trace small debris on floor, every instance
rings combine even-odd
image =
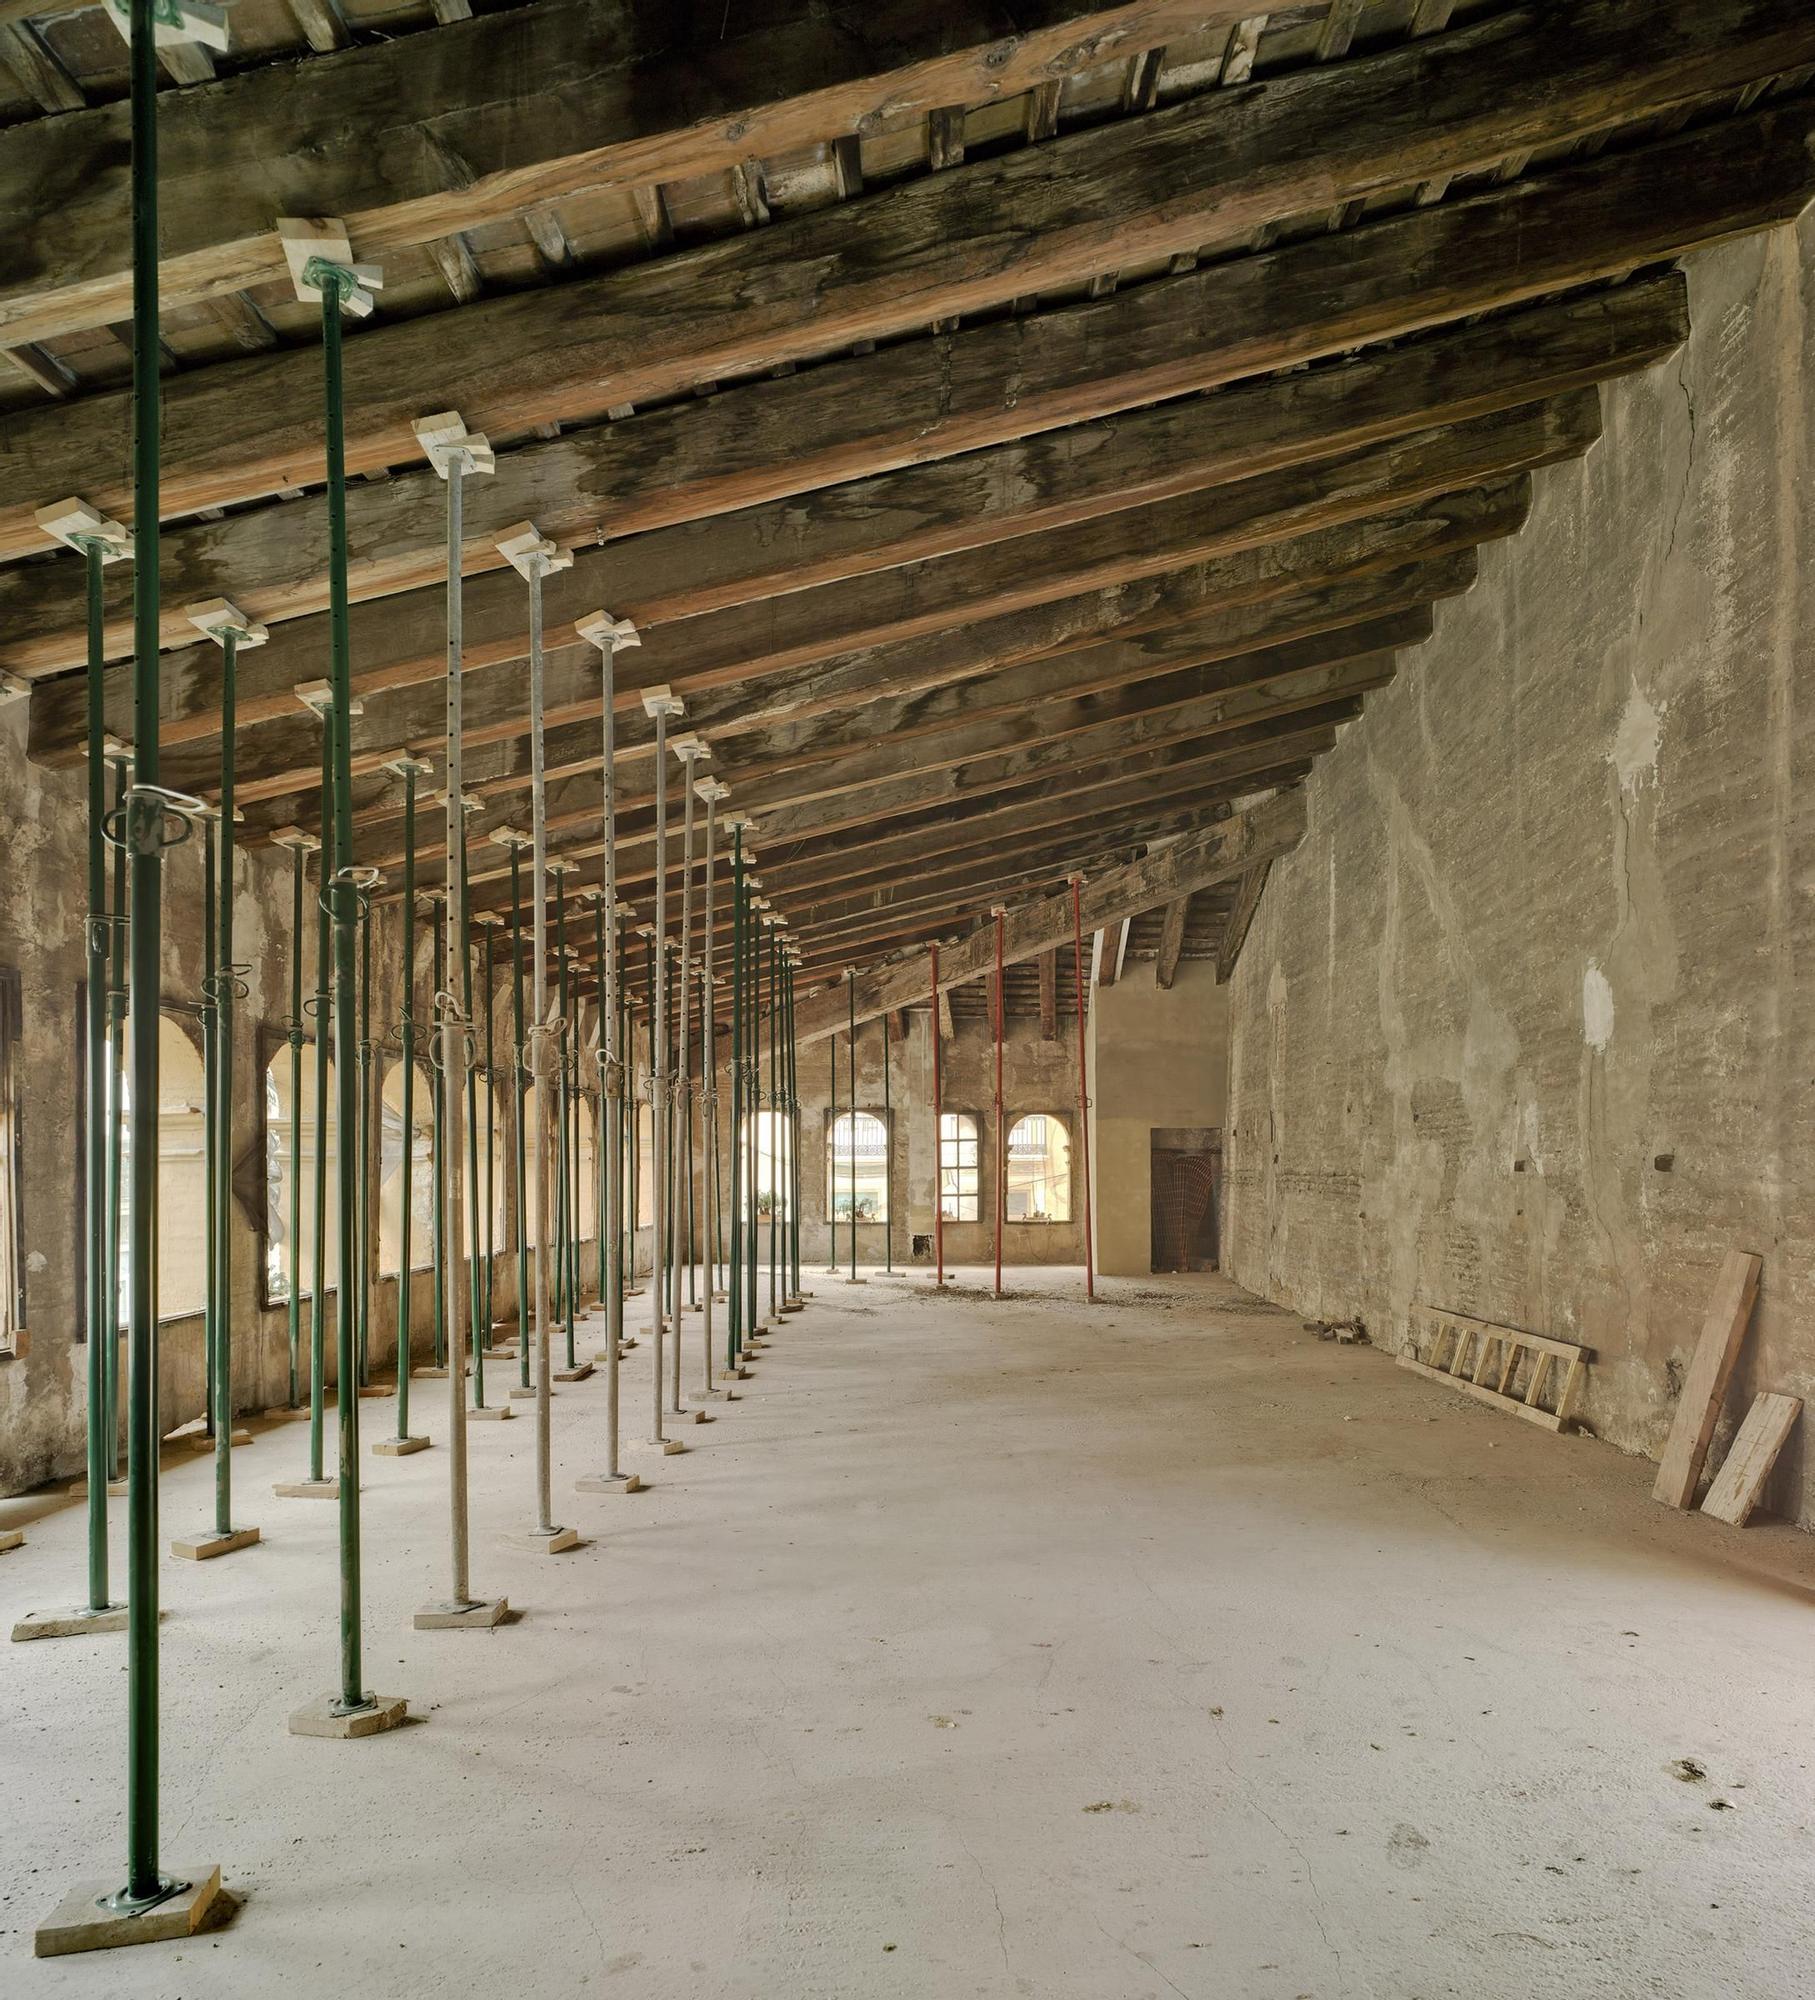
[[[1672,1775],[1682,1782],[1689,1783],[1699,1782],[1707,1776],[1705,1769],[1693,1759],[1685,1757],[1677,1760],[1669,1767]]]

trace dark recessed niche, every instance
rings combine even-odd
[[[1673,1153],[1666,1152],[1656,1155],[1654,1159],[1654,1169],[1661,1173],[1668,1173],[1673,1171],[1675,1161]]]

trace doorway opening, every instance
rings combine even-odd
[[[1217,1270],[1220,1262],[1220,1209],[1223,1177],[1222,1134],[1219,1128],[1154,1128],[1151,1133],[1150,1164],[1151,1268],[1154,1273]]]

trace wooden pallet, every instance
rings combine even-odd
[[[1411,1350],[1398,1355],[1399,1364],[1422,1376],[1445,1383],[1490,1406],[1506,1410],[1544,1428],[1559,1432],[1568,1424],[1592,1350],[1545,1336],[1428,1306],[1413,1305],[1410,1315]],[[1547,1387],[1554,1392],[1550,1408],[1543,1403]]]

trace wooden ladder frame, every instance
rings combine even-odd
[[[1507,1410],[1546,1429],[1560,1432],[1570,1423],[1586,1365],[1594,1350],[1546,1336],[1426,1305],[1414,1304],[1409,1312],[1411,1347],[1397,1356],[1400,1365],[1428,1378],[1446,1383],[1489,1406]],[[1430,1345],[1423,1359],[1417,1353],[1421,1320],[1435,1323]],[[1562,1364],[1552,1407],[1546,1408],[1541,1398]],[[1522,1367],[1529,1365],[1523,1389],[1518,1382]]]

